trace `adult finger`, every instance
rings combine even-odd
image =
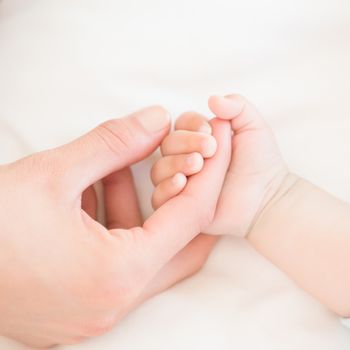
[[[177,283],[191,276],[199,271],[203,267],[219,238],[211,235],[202,234],[195,238],[184,248],[171,259],[158,273],[155,277],[146,287],[140,297],[140,303],[151,297],[168,289]]]
[[[94,185],[90,186],[83,192],[82,197],[82,205],[81,203],[82,208],[92,219],[96,220],[97,216],[97,199],[96,192],[93,186]]]
[[[189,179],[186,188],[177,196],[168,201],[156,211],[144,224],[142,228],[135,228],[137,234],[123,230],[112,230],[111,234],[117,237],[133,236],[132,246],[134,261],[129,262],[130,268],[138,270],[141,266],[148,278],[154,274],[178,252],[182,249],[197,235],[210,224],[214,216],[217,202],[230,160],[231,150],[231,130],[229,122],[215,119],[211,123],[213,134],[219,144],[216,154],[211,158],[207,160],[202,171]],[[126,242],[118,238],[118,242]],[[131,244],[129,239],[126,244]]]
[[[116,172],[115,172],[103,179],[104,195],[106,219],[106,225],[108,229],[122,228],[126,229],[142,225],[142,218],[137,195],[132,174],[131,169],[128,167]]]
[[[157,106],[144,109],[124,118],[107,121],[85,135],[76,140],[49,153],[53,157],[57,168],[61,171],[63,180],[67,189],[67,193],[71,193],[77,197],[89,186],[113,172],[124,168],[144,158],[155,150],[169,130],[170,124],[170,120],[167,112],[162,107]]]

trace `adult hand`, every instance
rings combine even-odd
[[[75,343],[107,331],[132,308],[146,298],[181,279],[200,263],[190,255],[198,249],[203,257],[214,242],[205,236],[193,241],[197,234],[211,222],[230,158],[230,124],[225,121],[214,120],[212,124],[214,136],[218,139],[218,150],[215,156],[206,163],[203,171],[190,179],[185,191],[161,207],[141,226],[136,199],[128,166],[144,158],[156,148],[169,130],[169,121],[166,111],[160,107],[150,107],[125,118],[106,122],[84,136],[62,147],[36,154],[11,164],[0,167],[0,224],[0,333],[37,347]],[[94,203],[91,185],[104,177],[107,227],[102,226],[94,218]],[[189,248],[182,249],[190,242]]]

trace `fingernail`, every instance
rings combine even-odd
[[[202,156],[205,157],[211,157],[215,154],[217,146],[217,144],[215,138],[211,137],[202,141]]]
[[[185,175],[181,173],[178,173],[174,175],[172,179],[173,184],[177,187],[181,187],[185,185],[187,180],[186,176]]]
[[[231,118],[235,117],[239,114],[240,114],[244,106],[241,98],[235,95],[228,95],[223,97],[221,96],[218,97],[219,101],[221,101],[222,105],[222,117],[227,118]]]
[[[198,154],[199,153],[193,153],[189,155],[188,155],[186,160],[187,164],[187,165],[192,166],[197,162]]]
[[[149,132],[154,133],[159,132],[170,124],[170,115],[163,107],[157,106],[146,108],[139,112],[138,112],[136,116],[141,125]]]
[[[212,129],[210,125],[208,124],[210,123],[203,123],[198,129],[198,131],[202,133],[209,134],[211,135],[212,133]]]
[[[195,152],[188,156],[187,160],[187,164],[189,168],[189,171],[194,172],[200,171],[202,169],[204,162],[203,158],[201,154],[197,152]]]

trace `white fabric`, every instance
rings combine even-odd
[[[344,326],[348,328],[350,328],[350,319],[342,319],[341,321]]]
[[[105,119],[118,116],[148,104],[162,103],[175,115],[185,109],[194,109],[207,113],[206,98],[213,93],[241,92],[254,101],[275,130],[281,149],[292,169],[346,200],[350,200],[350,144],[348,136],[350,127],[350,111],[348,83],[350,79],[350,3],[344,0],[240,0],[180,0],[174,1],[152,0],[1,0],[0,5],[0,121],[6,122],[6,127],[1,124],[1,161],[7,161],[30,152],[57,145],[79,135]],[[77,350],[100,349],[147,350],[168,349],[264,349],[305,350],[311,348],[344,350],[349,348],[350,334],[333,314],[300,290],[279,271],[257,254],[243,241],[225,237],[220,243],[202,272],[150,301],[131,314],[112,333],[71,348]],[[152,188],[147,175],[151,160],[135,167],[144,214],[150,214],[149,196]],[[20,349],[25,348],[5,339],[0,339],[0,349]],[[14,134],[20,135],[20,140],[14,141]]]

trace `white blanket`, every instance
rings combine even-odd
[[[127,0],[0,0],[0,161],[8,161],[33,151],[55,146],[79,135],[107,118],[119,116],[148,104],[161,103],[175,115],[184,110],[193,109],[207,113],[206,98],[213,93],[241,92],[254,101],[276,132],[281,149],[292,169],[344,199],[350,201],[350,111],[348,83],[350,79],[350,3],[345,0],[214,0]],[[246,242],[225,237],[218,245],[206,266],[199,274],[146,303],[127,317],[112,333],[71,348],[78,350],[96,349],[101,350],[213,349],[230,350],[234,349],[307,350],[349,349],[350,333],[331,312],[300,290],[279,271],[250,248]],[[146,175],[150,165],[150,159],[135,167],[144,216],[151,212],[149,199],[152,188]],[[5,339],[0,339],[0,349],[20,349],[25,348]]]

